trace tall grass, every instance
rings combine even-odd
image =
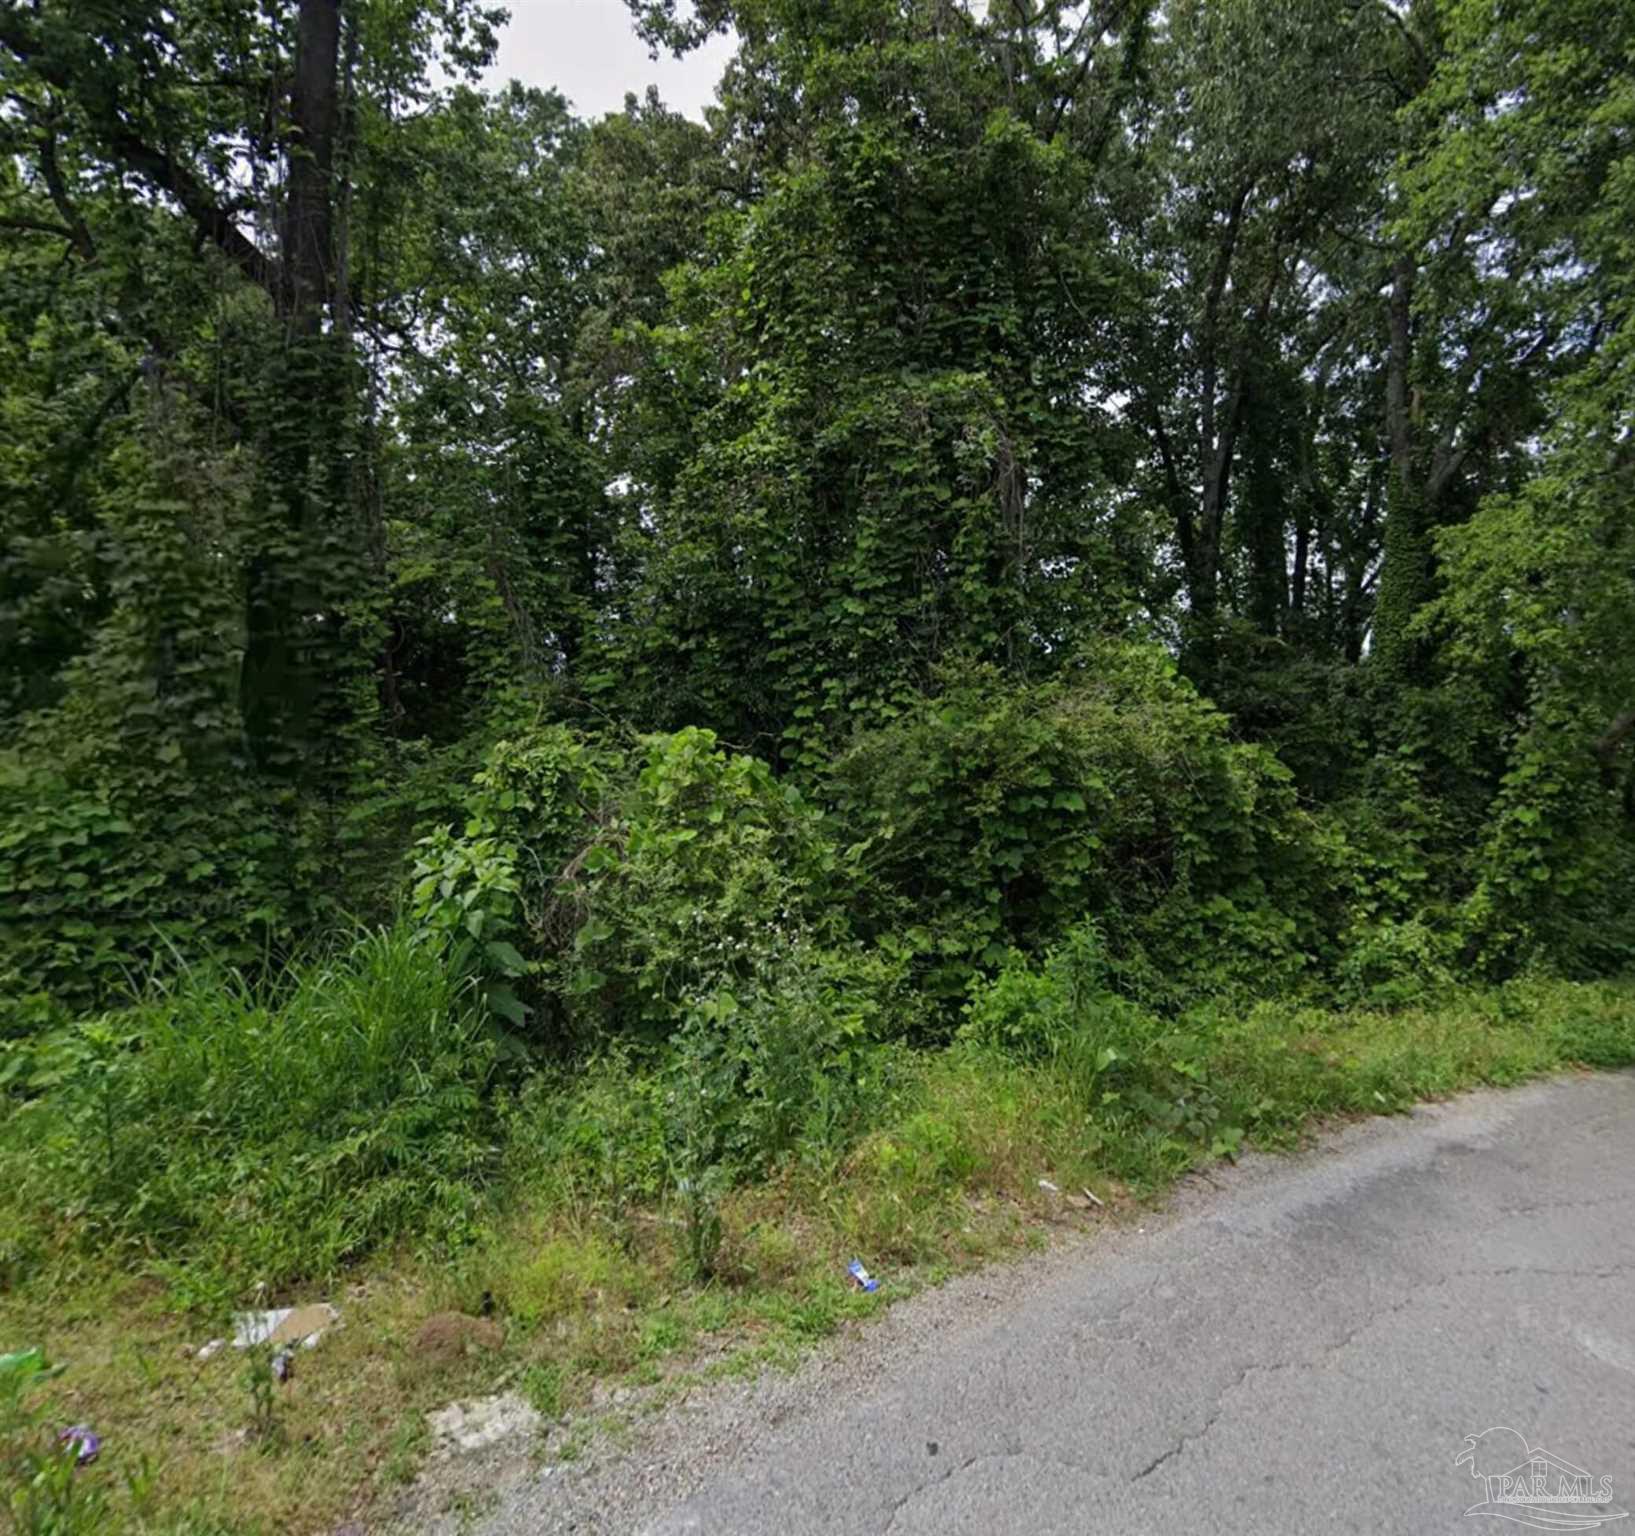
[[[166,1260],[203,1259],[224,1277],[277,1283],[293,1275],[323,1271],[387,1239],[427,1232],[447,1237],[475,1218],[476,1188],[492,1154],[487,1089],[494,1067],[494,1047],[469,986],[448,973],[439,953],[402,926],[357,934],[350,943],[259,981],[234,970],[189,968],[149,985],[133,1008],[61,1031],[39,1044],[13,1092],[21,1098],[0,1137],[0,1180],[9,1184],[14,1213],[36,1231],[52,1227],[89,1241],[130,1243]]]

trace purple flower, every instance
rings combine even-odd
[[[100,1453],[101,1439],[89,1426],[75,1425],[61,1431],[58,1438],[60,1443],[67,1445],[74,1451],[77,1465],[84,1466],[94,1462]]]

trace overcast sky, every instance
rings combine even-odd
[[[512,21],[501,33],[497,62],[488,79],[494,86],[514,77],[538,87],[555,87],[567,97],[581,117],[593,118],[621,108],[626,92],[644,93],[649,83],[656,83],[667,105],[700,119],[703,105],[713,99],[714,88],[731,50],[727,39],[712,39],[708,46],[678,61],[665,53],[653,61],[635,33],[624,0],[509,0]]]

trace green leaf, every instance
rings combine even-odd
[[[520,976],[528,970],[527,962],[519,951],[509,942],[502,940],[491,940],[485,946],[485,954],[507,976]]]
[[[528,1010],[512,988],[502,983],[491,985],[487,990],[485,996],[490,1009],[515,1027],[520,1028],[525,1025]]]

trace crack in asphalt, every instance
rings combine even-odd
[[[1554,1199],[1497,1208],[1494,1219],[1475,1230],[1488,1231],[1513,1217],[1610,1206],[1635,1206],[1635,1201],[1627,1192],[1611,1195],[1581,1199]]]
[[[887,1523],[882,1529],[881,1536],[888,1536],[906,1507],[925,1495],[935,1491],[976,1466],[990,1462],[1002,1462],[1023,1458],[1047,1465],[1060,1467],[1105,1481],[1104,1475],[1094,1472],[1084,1464],[1018,1446],[1010,1449],[975,1453],[952,1465],[939,1476],[926,1480],[892,1502]]]
[[[1635,1268],[1635,1264],[1622,1263],[1593,1269],[1553,1268],[1520,1265],[1453,1271],[1415,1283],[1393,1303],[1371,1310],[1363,1320],[1340,1336],[1325,1343],[1312,1357],[1285,1361],[1253,1362],[1242,1368],[1234,1379],[1218,1391],[1213,1407],[1199,1428],[1184,1433],[1128,1479],[1131,1484],[1141,1482],[1181,1455],[1191,1445],[1205,1438],[1226,1413],[1226,1400],[1257,1373],[1275,1373],[1287,1370],[1316,1370],[1333,1356],[1342,1352],[1378,1323],[1394,1318],[1433,1291],[1461,1279],[1508,1278],[1517,1275],[1602,1279],[1621,1278]]]

